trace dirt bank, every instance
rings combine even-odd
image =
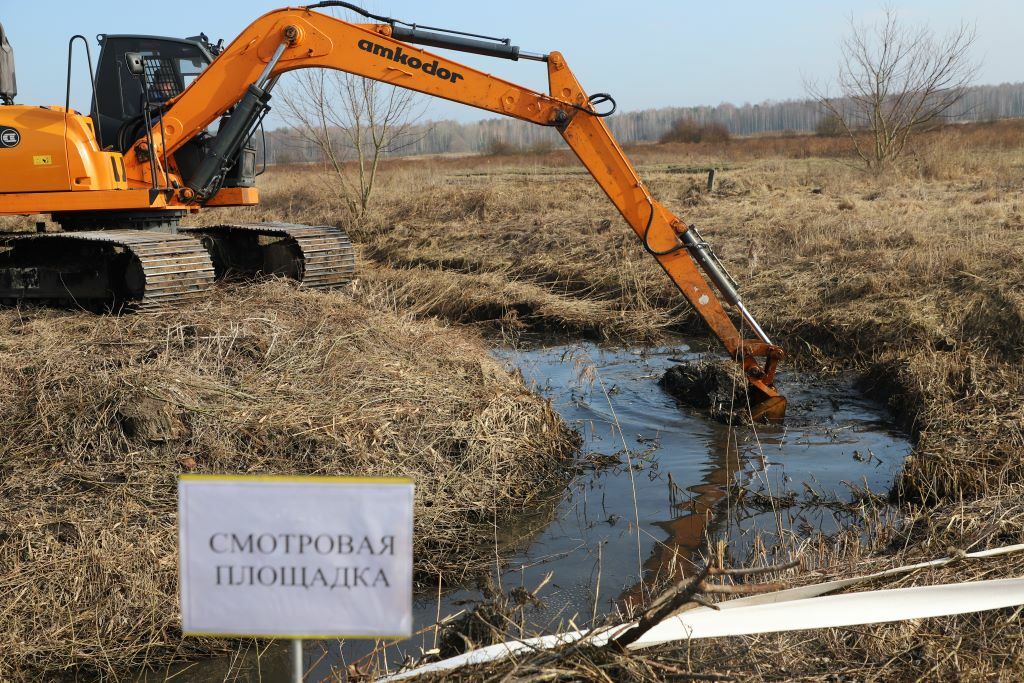
[[[117,671],[217,650],[218,642],[180,638],[177,590],[175,481],[180,472],[304,473],[322,475],[406,475],[417,480],[415,565],[420,575],[460,581],[493,558],[492,525],[542,505],[545,491],[564,483],[565,463],[577,443],[549,407],[504,370],[472,335],[374,310],[345,293],[310,293],[281,282],[226,289],[186,310],[167,314],[105,317],[68,312],[0,312],[0,382],[5,394],[0,410],[0,679]]]

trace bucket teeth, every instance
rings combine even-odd
[[[282,275],[299,281],[306,288],[334,288],[348,283],[354,277],[355,257],[351,242],[343,229],[327,226],[309,226],[277,222],[225,224],[198,228],[181,228],[181,232],[199,238],[209,251],[218,277],[273,275]]]

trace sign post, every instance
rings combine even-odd
[[[400,638],[412,635],[412,557],[413,485],[411,480],[320,477],[228,476],[182,475],[179,480],[179,567],[183,632],[187,635],[292,639],[293,675],[302,678],[302,639],[331,638]]]
[[[293,683],[302,683],[304,676],[303,647],[303,643],[302,639],[295,639],[291,641],[292,643],[291,651],[292,667],[292,677]]]

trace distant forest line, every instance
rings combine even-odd
[[[716,122],[725,125],[732,135],[743,136],[787,131],[813,132],[823,116],[820,104],[804,99],[737,106],[729,103],[712,106],[656,108],[613,115],[606,119],[619,142],[625,144],[657,141],[677,119],[688,118],[700,123]],[[406,156],[453,153],[484,153],[497,148],[505,149],[538,150],[555,148],[563,144],[557,133],[551,129],[507,118],[493,118],[475,122],[463,123],[449,120],[426,122],[417,125],[389,151],[389,156]],[[971,87],[949,122],[980,121],[1024,117],[1024,82]],[[289,128],[266,131],[267,163],[296,163],[320,161],[319,149]],[[257,145],[262,149],[262,136],[257,135]]]

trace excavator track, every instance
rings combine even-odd
[[[147,311],[180,305],[201,296],[213,286],[215,273],[210,255],[198,240],[184,235],[134,230],[95,231],[50,233],[11,236],[0,240],[0,300],[9,303],[33,301],[49,305],[78,307],[93,310],[126,310]]]
[[[180,228],[181,232],[198,237],[211,255],[218,278],[251,277],[262,275],[278,275],[298,280],[303,286],[311,288],[334,288],[348,283],[354,277],[355,257],[351,242],[343,229],[327,226],[309,226],[278,222],[227,224],[195,228]]]

